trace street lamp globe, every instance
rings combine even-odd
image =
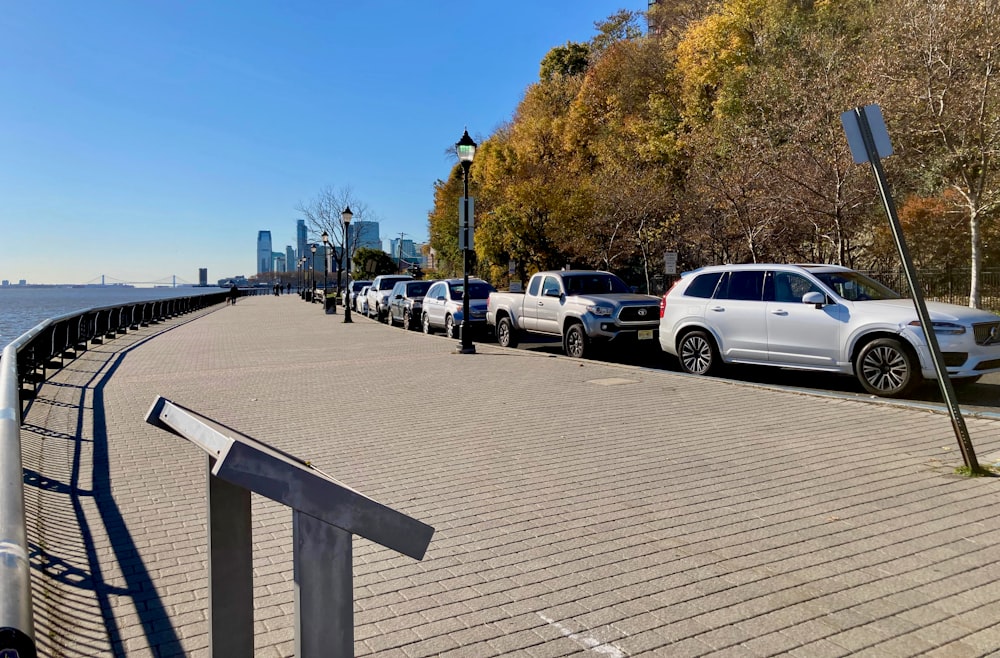
[[[456,150],[460,161],[465,167],[466,163],[471,164],[474,158],[476,152],[477,146],[476,142],[470,137],[467,130],[465,130],[461,139],[456,144]]]

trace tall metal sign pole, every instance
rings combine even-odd
[[[842,113],[841,119],[855,163],[870,162],[875,176],[878,189],[904,269],[907,282],[911,291],[921,327],[928,344],[942,396],[948,408],[952,423],[966,467],[974,474],[982,474],[965,422],[958,405],[953,385],[948,375],[930,316],[923,298],[922,290],[917,281],[916,272],[908,251],[884,171],[881,165],[881,158],[892,154],[892,148],[879,105],[868,105]]]

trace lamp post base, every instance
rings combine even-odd
[[[476,354],[476,349],[474,345],[464,346],[460,344],[456,349],[455,353],[460,354]]]

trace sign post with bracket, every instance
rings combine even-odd
[[[942,396],[946,404],[965,464],[971,474],[982,474],[965,422],[959,408],[954,388],[946,369],[941,351],[905,240],[880,158],[891,156],[893,151],[881,110],[877,104],[852,109],[842,113],[841,118],[849,146],[855,163],[870,162],[875,176],[878,189],[904,269],[907,282],[911,291],[921,327],[928,344]]]

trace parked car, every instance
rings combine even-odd
[[[505,347],[515,347],[520,334],[525,332],[562,337],[564,353],[577,358],[586,357],[595,343],[632,344],[647,344],[657,352],[658,311],[659,299],[654,296],[634,293],[620,278],[609,272],[585,270],[540,272],[533,275],[525,292],[498,292],[490,295],[487,307],[487,323],[495,327],[498,343]]]
[[[833,265],[803,265],[749,264],[707,267],[685,274],[662,298],[660,314],[660,347],[677,357],[684,372],[707,375],[724,363],[745,363],[855,375],[867,392],[884,397],[903,397],[925,378],[937,378],[931,354],[912,300],[855,271]],[[984,374],[1000,371],[1000,315],[953,304],[926,302],[948,374],[956,384],[975,382]]]
[[[359,293],[364,287],[369,285],[373,282],[366,280],[352,280],[342,294],[342,304],[346,307],[349,303],[352,310],[356,311],[358,310],[356,301]],[[350,299],[347,298],[349,293]]]
[[[368,316],[376,318],[379,322],[384,321],[388,316],[388,306],[390,294],[395,284],[400,281],[412,280],[414,278],[409,275],[380,275],[375,277],[369,288],[368,295]]]
[[[355,303],[354,310],[366,316],[368,315],[368,296],[369,286],[365,285],[359,290],[355,298]]]
[[[413,280],[409,281],[400,281],[396,283],[390,295],[388,321],[389,325],[395,325],[397,321],[407,330],[415,330],[419,325],[422,308],[422,301],[433,281]]]
[[[447,337],[459,338],[458,328],[463,323],[463,302],[464,280],[458,278],[434,281],[424,298],[422,305],[421,323],[424,333],[430,334],[439,329],[444,330]],[[469,279],[470,331],[481,332],[486,328],[486,314],[487,298],[497,289],[482,279]]]

